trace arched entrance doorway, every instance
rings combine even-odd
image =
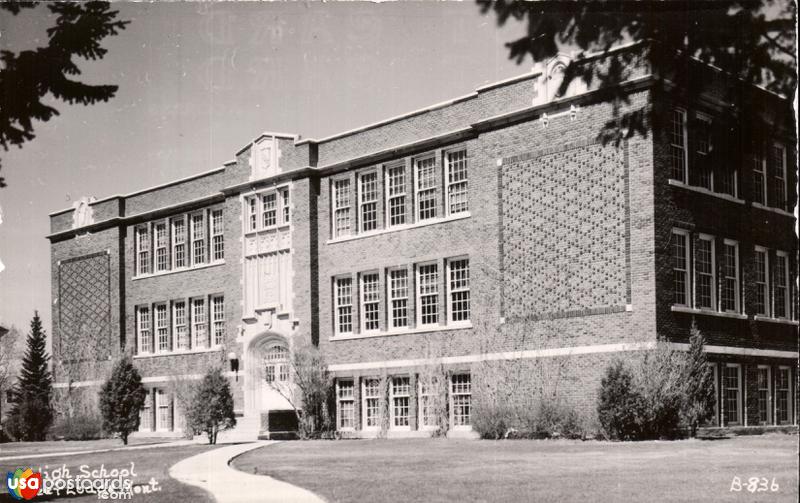
[[[292,406],[287,397],[292,397],[289,344],[285,337],[273,332],[266,332],[254,337],[248,345],[245,355],[245,416],[258,417],[267,412],[277,410],[291,410]]]

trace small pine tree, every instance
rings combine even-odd
[[[210,444],[216,444],[218,432],[233,428],[236,424],[234,412],[233,399],[228,381],[223,375],[221,369],[213,368],[208,371],[195,395],[193,403],[187,415],[187,421],[191,429],[197,434],[206,433]]]
[[[142,384],[141,376],[128,356],[123,356],[115,365],[110,377],[103,386],[100,392],[100,407],[103,420],[103,428],[106,432],[119,435],[125,445],[127,445],[129,434],[138,429],[140,420],[140,411],[144,404],[147,393]]]
[[[689,349],[685,371],[685,379],[684,400],[682,410],[683,421],[689,426],[691,437],[695,437],[698,425],[709,419],[713,412],[713,406],[715,398],[713,372],[709,366],[704,348],[705,340],[693,319],[690,331]]]
[[[621,440],[630,439],[637,439],[640,435],[638,421],[640,413],[642,398],[635,388],[632,375],[630,371],[621,360],[616,360],[607,367],[605,374],[601,381],[597,407],[598,417],[602,427],[608,437]]]
[[[46,351],[46,335],[37,311],[31,322],[31,330],[27,339],[27,349],[22,361],[22,368],[17,381],[12,391],[15,401],[10,413],[9,421],[12,426],[13,433],[18,439],[28,441],[40,441],[45,440],[49,428],[53,422],[52,395],[52,378],[49,368],[49,362],[50,358]]]

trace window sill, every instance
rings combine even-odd
[[[330,239],[326,241],[326,244],[331,244],[372,237],[394,232],[412,229],[448,222],[469,218],[471,216],[470,212],[465,212],[454,215],[422,221],[411,224],[405,224],[367,232]]]
[[[724,312],[686,307],[684,306],[675,305],[671,306],[671,312],[677,312],[693,314],[698,314],[744,320],[748,319],[747,315],[738,313]]]
[[[282,224],[254,230],[249,230],[245,231],[244,236],[247,237],[257,235],[262,233],[266,233],[290,229],[291,225],[290,223]]]
[[[784,324],[797,326],[800,325],[800,322],[792,320],[785,318],[774,318],[761,315],[757,315],[753,317],[757,321],[761,321],[780,324]]]
[[[708,195],[739,204],[745,205],[745,201],[729,194],[720,193],[709,190],[705,188],[693,186],[674,179],[669,179],[668,181],[669,185]]]
[[[198,354],[217,352],[221,350],[223,346],[213,346],[215,347],[209,348],[186,350],[177,350],[168,352],[148,353],[141,353],[133,355],[134,360],[135,359],[152,358],[174,356]]]
[[[472,323],[460,323],[453,325],[438,325],[434,327],[424,327],[411,329],[393,330],[368,333],[350,334],[339,334],[329,338],[329,340],[334,341],[358,339],[363,339],[379,337],[401,335],[428,333],[455,330],[469,329],[473,328]]]
[[[131,278],[133,282],[138,280],[164,276],[185,272],[204,269],[207,268],[226,264],[224,260],[220,260],[196,266],[186,267],[153,273],[137,275]]]
[[[777,214],[794,218],[794,214],[784,210],[777,208],[769,207],[756,202],[751,203],[752,207],[767,211],[769,211]]]

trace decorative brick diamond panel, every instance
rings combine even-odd
[[[540,318],[574,316],[625,310],[627,289],[627,194],[624,150],[615,147],[590,144],[563,148],[559,153],[552,149],[508,159],[502,165],[503,278],[505,316],[509,318]]]
[[[105,252],[60,262],[59,271],[60,352],[55,358],[71,361],[98,360],[107,359],[110,353],[111,322],[110,317],[110,270],[109,257]]]

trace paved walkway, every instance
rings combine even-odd
[[[169,475],[178,481],[199,487],[211,493],[218,503],[285,503],[289,502],[310,503],[324,503],[323,499],[309,491],[264,475],[253,475],[232,468],[229,464],[232,459],[245,452],[274,443],[274,441],[261,441],[259,442],[232,445],[205,452],[186,459],[177,463],[170,468]]]

